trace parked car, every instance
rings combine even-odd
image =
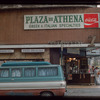
[[[31,63],[30,61],[29,66],[27,62],[22,62],[17,63],[15,62],[12,62],[3,64],[2,65],[0,68],[0,95],[30,95],[39,96],[37,95],[46,96],[63,96],[66,90],[66,83],[62,69],[62,67],[60,65],[48,64],[44,62],[44,65],[43,62],[33,62],[35,63],[34,65],[32,61]]]

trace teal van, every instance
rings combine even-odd
[[[64,80],[64,76],[62,68],[60,65],[56,65],[46,62],[5,62],[7,63],[3,63],[0,67],[0,95],[31,95],[35,96],[39,95],[44,96],[63,96],[66,90],[66,81]]]

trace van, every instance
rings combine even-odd
[[[0,95],[28,95],[39,96],[37,95],[44,96],[64,96],[64,94],[66,90],[66,81],[64,80],[64,76],[62,68],[60,65],[56,65],[45,62],[44,63],[42,62],[12,62],[8,63],[9,62],[2,64],[0,68]]]

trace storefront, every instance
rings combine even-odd
[[[91,84],[91,78],[90,80],[91,76],[90,78],[91,75],[88,71],[88,62],[87,64],[88,61],[86,57],[75,57],[77,56],[70,58],[71,57],[67,57],[66,61],[67,77],[68,75],[67,79],[66,79],[68,84]]]
[[[23,49],[19,48],[21,49],[15,48],[11,49],[0,49],[0,66],[3,62],[8,61],[46,61],[50,62],[50,61],[49,57],[50,59],[49,55],[50,57],[49,50],[50,49],[28,49],[30,48],[26,49]]]
[[[55,54],[52,56],[56,55],[54,62],[57,62],[58,59],[63,68],[65,77],[67,82],[67,84],[91,84],[91,73],[88,72],[88,58],[86,56],[86,48],[77,48],[73,47],[75,48],[63,48],[62,57],[61,59],[61,49],[59,49],[58,48],[59,52],[57,56],[57,48],[56,50],[56,54]],[[53,61],[52,62],[53,64]]]
[[[16,9],[18,8],[12,6],[12,8],[8,9],[2,6],[1,5],[0,12],[0,42],[0,60],[2,64],[4,60],[5,61],[47,61],[52,63],[53,64],[61,64],[64,70],[65,76],[66,76],[66,80],[69,84],[76,83],[89,83],[90,81],[90,74],[88,74],[88,63],[86,55],[87,48],[91,48],[91,46],[100,47],[100,9],[95,7],[94,8],[90,7],[80,7],[78,8],[77,6],[73,7],[61,6],[63,7],[55,6],[48,7],[43,6],[35,7],[35,6],[31,8],[24,7]]]

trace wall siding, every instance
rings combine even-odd
[[[41,44],[48,43],[50,41],[62,40],[65,41],[82,41],[84,43],[88,43],[88,36],[93,35],[91,36],[96,35],[97,37],[95,41],[96,43],[100,42],[100,29],[61,29],[45,30],[24,30],[24,15],[28,15],[47,14],[68,14],[75,13],[73,14],[84,13],[99,13],[100,11],[100,9],[96,8],[45,8],[47,9],[42,8],[40,9],[28,9],[6,10],[0,10],[0,44]]]

